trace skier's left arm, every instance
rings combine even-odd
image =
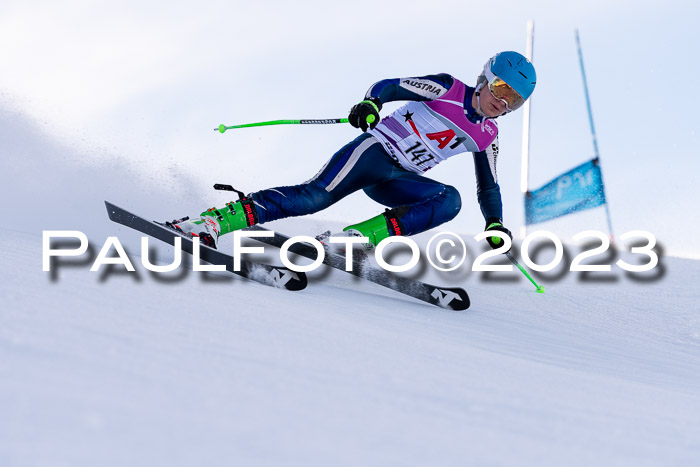
[[[502,203],[500,188],[498,184],[497,176],[496,163],[499,149],[498,144],[498,137],[483,151],[473,153],[477,186],[477,197],[481,211],[486,223],[485,230],[497,230],[506,234],[512,238],[510,231],[503,226]],[[496,237],[487,237],[487,241],[492,248],[496,248],[500,246],[500,240]]]
[[[382,104],[395,101],[426,101],[433,100],[443,95],[451,88],[454,83],[454,77],[446,73],[408,78],[403,78],[385,79],[373,84],[368,90],[365,95],[365,99],[371,99],[377,101]]]
[[[363,101],[356,105],[350,110],[349,119],[350,124],[356,128],[361,128],[363,132],[374,128],[379,121],[379,113],[384,103],[402,100],[417,101],[427,101],[432,100],[446,93],[454,83],[454,79],[450,74],[443,73],[441,74],[424,76],[412,78],[398,78],[382,80],[372,85],[367,92]]]

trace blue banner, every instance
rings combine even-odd
[[[526,225],[540,223],[575,212],[600,206],[606,203],[604,189],[600,167],[597,157],[557,177],[540,188],[525,195],[525,219]]]

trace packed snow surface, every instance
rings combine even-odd
[[[187,266],[167,275],[151,274],[140,265],[139,234],[107,220],[104,199],[148,217],[165,219],[194,213],[221,198],[215,193],[210,200],[192,199],[166,182],[144,179],[136,170],[111,159],[85,164],[67,160],[65,150],[44,143],[4,166],[2,203],[5,222],[0,230],[0,466],[246,465],[425,465],[688,466],[700,463],[700,261],[663,257],[655,274],[631,276],[617,269],[608,274],[539,276],[547,291],[539,295],[519,272],[484,275],[462,271],[447,275],[426,271],[421,278],[469,290],[472,308],[459,313],[434,307],[336,271],[321,269],[309,274],[310,284],[305,291],[290,292],[252,283],[226,273],[193,273]],[[81,257],[61,260],[51,272],[42,272],[42,230],[83,230],[90,239],[91,250]],[[118,236],[138,271],[130,274],[117,265],[90,272],[92,260],[108,236]],[[272,227],[290,234],[316,234],[327,226],[312,219],[279,220]],[[157,245],[160,260],[167,263],[173,250]],[[266,259],[280,264],[272,247]]]

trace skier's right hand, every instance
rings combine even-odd
[[[352,107],[348,118],[351,125],[356,128],[361,128],[363,132],[367,132],[368,128],[373,129],[379,121],[379,112],[381,109],[382,105],[378,98],[369,98]]]

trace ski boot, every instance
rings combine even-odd
[[[399,220],[395,209],[387,209],[385,212],[363,222],[345,227],[343,231],[348,235],[368,237],[368,242],[364,246],[366,250],[371,250],[383,240],[393,235],[404,235],[404,230]]]
[[[230,201],[223,209],[211,208],[200,214],[199,218],[192,219],[188,217],[170,222],[165,222],[165,225],[190,238],[199,237],[201,243],[212,248],[216,249],[219,237],[230,232],[248,227],[257,223],[257,215],[254,203],[251,198],[245,198],[236,202]]]
[[[387,209],[385,212],[363,222],[345,227],[342,233],[336,234],[332,234],[329,230],[316,237],[324,246],[326,249],[330,251],[331,246],[335,248],[334,252],[345,255],[345,246],[342,244],[331,244],[328,238],[332,236],[343,237],[368,237],[368,242],[360,245],[360,248],[353,248],[353,259],[367,259],[367,253],[382,241],[392,235],[404,235],[404,229],[397,216],[406,212],[401,208],[397,209]]]

